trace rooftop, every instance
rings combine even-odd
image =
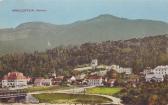
[[[22,74],[24,73],[16,72],[10,72],[4,76],[3,79],[4,80],[15,80],[28,79]]]

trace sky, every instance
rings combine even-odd
[[[15,27],[22,23],[28,22],[37,21],[47,22],[55,24],[68,24],[72,23],[76,21],[89,19],[98,16],[102,14],[109,14],[120,17],[132,19],[144,19],[157,20],[161,21],[168,22],[168,0],[0,0],[0,28],[8,28]]]

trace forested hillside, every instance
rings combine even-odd
[[[0,67],[1,75],[9,71],[13,71],[15,70],[20,71],[30,76],[45,76],[50,72],[54,70],[56,70],[58,75],[59,74],[66,74],[68,75],[72,69],[79,65],[88,64],[89,64],[92,59],[98,59],[100,65],[101,64],[105,64],[107,65],[116,64],[120,65],[124,67],[132,67],[135,73],[137,73],[143,70],[143,68],[148,67],[154,67],[158,65],[164,65],[168,64],[168,35],[161,35],[159,36],[147,37],[140,39],[118,40],[120,41],[107,41],[99,43],[85,43],[79,46],[62,46],[51,49],[44,52],[25,53],[21,53],[9,54],[0,57]]]

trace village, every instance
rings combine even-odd
[[[98,65],[98,61],[99,60],[96,59],[92,60],[90,66],[85,67],[75,68],[73,71],[73,75],[66,77],[62,75],[57,75],[55,71],[49,74],[49,78],[39,77],[25,77],[23,73],[15,71],[13,72],[9,72],[8,74],[4,75],[1,79],[0,85],[3,90],[3,88],[14,89],[22,89],[30,87],[43,86],[51,86],[55,85],[57,86],[61,85],[72,86],[93,86],[97,87],[102,86],[109,87],[122,86],[122,83],[126,84],[130,84],[131,86],[136,87],[137,84],[141,82],[151,82],[149,83],[156,82],[163,82],[166,78],[167,80],[168,70],[168,66],[157,66],[156,68],[152,69],[148,67],[143,72],[139,73],[139,75],[133,73],[133,72],[132,68],[127,68],[121,67],[118,65],[113,65],[109,66],[103,65]]]

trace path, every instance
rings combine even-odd
[[[94,88],[92,87],[79,87],[77,88],[69,89],[65,90],[61,90],[57,91],[59,90],[53,91],[41,91],[29,93],[30,94],[35,94],[50,93],[58,93],[73,94],[83,94],[85,93],[81,93],[83,92],[88,88]],[[87,95],[93,95],[105,97],[113,101],[112,102],[111,104],[120,105],[124,105],[121,103],[121,99],[119,98],[118,98],[111,96],[107,95],[93,94],[85,94]]]

